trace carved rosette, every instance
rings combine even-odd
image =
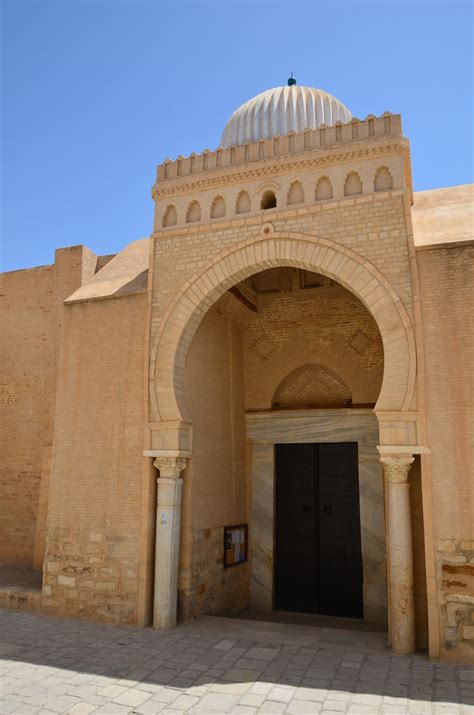
[[[160,471],[160,478],[164,478],[179,479],[181,472],[186,468],[186,459],[181,457],[160,457],[155,457],[154,466]]]
[[[402,484],[407,483],[409,471],[414,461],[414,457],[410,455],[398,455],[396,456],[381,456],[380,460],[383,466],[385,476],[388,482],[395,484]]]

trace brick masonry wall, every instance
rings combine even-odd
[[[353,403],[375,403],[379,395],[383,371],[383,347],[378,327],[369,312],[355,296],[340,286],[336,284],[331,286],[270,295],[261,295],[259,299],[260,311],[249,315],[245,322],[244,341],[245,367],[245,409],[269,409],[272,405],[271,400],[280,382],[293,370],[307,363],[323,363],[339,376],[348,386],[352,395]]]
[[[474,386],[472,356],[474,337],[474,304],[472,287],[474,283],[474,249],[472,245],[435,247],[417,251],[423,324],[428,444],[431,450],[433,509],[438,591],[441,614],[442,657],[457,659],[474,658],[474,490],[473,486],[474,462],[474,433],[472,429],[472,417],[474,409]]]
[[[140,518],[143,494],[144,347],[146,298],[144,294],[122,298],[66,305],[63,332],[63,348],[60,360],[57,404],[54,437],[54,450],[49,502],[47,545],[44,576],[45,594],[43,605],[56,613],[95,616],[105,621],[135,623],[137,616],[137,581],[139,557]]]
[[[223,569],[223,526],[246,522],[246,477],[242,333],[241,326],[215,310],[210,310],[199,327],[190,348],[186,372],[185,392],[193,420],[193,458],[186,472],[184,487],[182,541],[185,546],[181,552],[179,605],[181,616],[188,618],[200,613],[231,615],[246,607],[248,600],[248,566]]]
[[[2,314],[2,335],[0,359],[2,370],[0,393],[0,449],[2,456],[0,479],[0,502],[2,506],[2,518],[0,522],[0,560],[29,564],[41,569],[43,555],[49,473],[56,391],[58,349],[63,310],[62,301],[94,273],[97,257],[82,245],[56,250],[55,264],[2,274],[1,310]]]
[[[54,390],[51,366],[55,340],[53,319],[54,303],[54,266],[45,266],[29,270],[17,271],[2,275],[2,333],[0,362],[2,367],[0,406],[0,449],[2,456],[0,483],[0,500],[2,515],[0,522],[0,560],[29,564],[33,562],[43,452],[50,439],[49,424],[51,408],[51,396]]]
[[[290,211],[274,209],[260,213],[258,217],[210,225],[190,226],[177,230],[161,230],[155,234],[154,274],[161,277],[154,286],[152,323],[155,330],[175,293],[207,261],[246,239],[258,236],[261,224],[269,220],[277,231],[298,231],[321,236],[358,252],[386,275],[389,279],[407,310],[412,315],[412,297],[406,221],[403,191],[342,199]]]

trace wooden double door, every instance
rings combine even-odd
[[[321,443],[317,444],[276,444],[275,608],[279,610],[359,618],[363,617],[362,574],[357,443]]]

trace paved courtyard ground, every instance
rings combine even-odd
[[[395,656],[386,648],[384,634],[322,627],[207,617],[165,633],[150,629],[126,628],[65,620],[2,609],[0,613],[0,713],[21,715],[61,713],[117,715],[194,713],[198,715],[224,713],[236,715],[298,713],[347,713],[364,715],[395,714],[465,715],[474,713],[474,668],[430,662],[424,655]]]

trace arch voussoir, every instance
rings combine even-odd
[[[188,418],[183,396],[183,379],[187,353],[195,332],[208,309],[231,286],[257,272],[271,267],[289,265],[323,274],[339,282],[361,300],[377,322],[384,346],[385,362],[383,382],[376,410],[407,410],[413,395],[416,367],[413,331],[409,317],[397,293],[385,277],[369,262],[353,250],[321,237],[293,232],[280,234],[274,232],[269,237],[257,236],[222,252],[215,260],[207,262],[185,285],[175,298],[164,315],[151,350],[151,395],[152,419],[159,421],[178,421]]]

